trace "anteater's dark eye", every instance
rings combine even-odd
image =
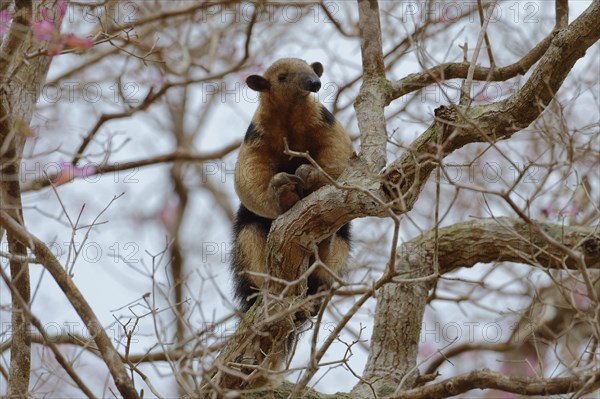
[[[278,76],[278,80],[281,82],[285,81],[287,78],[287,74],[281,74],[279,75]]]

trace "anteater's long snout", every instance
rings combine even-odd
[[[315,93],[319,91],[321,87],[321,83],[320,79],[311,77],[309,77],[306,81],[305,85],[306,89],[307,90],[311,92],[315,92]]]

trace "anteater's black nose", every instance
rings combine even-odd
[[[308,83],[308,90],[312,92],[318,92],[321,87],[321,83],[319,79],[310,79]]]

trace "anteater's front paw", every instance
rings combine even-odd
[[[321,174],[318,169],[313,166],[309,164],[302,164],[295,170],[295,175],[299,177],[303,183],[302,186],[305,196],[309,193],[314,191],[322,186],[321,181]]]
[[[285,212],[301,199],[301,189],[303,182],[301,178],[297,176],[283,172],[276,174],[271,181],[271,186],[272,194],[276,203],[280,206],[280,214]]]

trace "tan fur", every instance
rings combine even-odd
[[[323,243],[319,245],[319,258],[326,266],[328,270],[319,267],[314,273],[316,277],[323,281],[333,283],[334,279],[331,274],[332,273],[337,274],[346,266],[348,258],[349,246],[346,241],[336,236],[333,236],[330,241],[324,247]]]
[[[266,238],[260,230],[251,226],[242,230],[239,236],[240,250],[244,259],[250,260],[249,261],[246,266],[247,277],[253,282],[256,287],[261,287],[264,279],[258,274],[266,274],[265,261],[265,253],[264,249],[266,244]]]
[[[318,90],[320,83],[319,77],[323,67],[318,63],[310,64],[298,59],[282,59],[273,64],[262,77],[254,75],[247,80],[250,87],[260,92],[260,101],[245,139],[241,147],[235,171],[235,189],[243,205],[251,213],[239,211],[236,221],[236,238],[232,264],[234,272],[238,274],[237,296],[248,296],[247,281],[249,280],[255,293],[261,286],[264,279],[251,273],[267,273],[265,261],[265,244],[270,222],[286,211],[304,196],[329,183],[328,178],[310,165],[306,159],[298,157],[292,158],[284,153],[286,140],[290,150],[309,154],[326,173],[336,180],[341,175],[353,153],[351,140],[338,122],[311,93]],[[344,269],[347,261],[349,249],[347,232],[345,238],[337,234],[319,244],[319,258],[327,267],[319,267],[310,278],[326,288],[335,281],[331,273],[337,274]],[[263,217],[257,219],[253,214]]]
[[[286,88],[272,87],[270,91],[260,93],[260,105],[251,121],[258,131],[260,138],[250,142],[244,142],[241,147],[235,172],[235,189],[242,203],[254,213],[267,218],[273,219],[283,213],[273,197],[271,182],[275,174],[274,165],[285,165],[292,169],[289,173],[294,173],[294,166],[307,162],[301,159],[292,159],[284,153],[284,138],[286,139],[290,150],[309,153],[324,170],[335,179],[341,174],[353,152],[351,141],[337,120],[330,126],[320,119],[322,105],[309,93],[290,93]],[[303,71],[310,68],[307,64],[292,60],[280,64],[277,68],[268,70],[264,77],[270,81],[276,81],[275,77],[283,71],[289,71],[295,68]],[[324,175],[313,191],[328,183]],[[318,119],[307,117],[317,115]]]

